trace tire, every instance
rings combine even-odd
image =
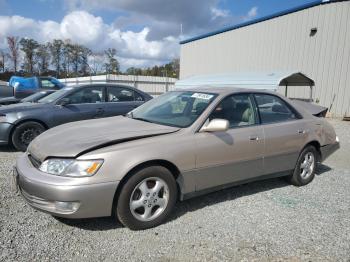
[[[304,148],[300,154],[296,164],[296,166],[294,170],[292,175],[288,177],[289,182],[294,185],[297,186],[302,186],[306,185],[312,181],[314,179],[315,175],[315,171],[317,167],[318,158],[319,154],[314,146],[309,145]]]
[[[44,126],[37,122],[32,121],[28,121],[18,125],[15,129],[12,134],[12,141],[13,145],[17,150],[25,152],[30,142],[36,137],[46,130]]]
[[[160,166],[150,166],[136,172],[129,178],[122,188],[115,209],[116,218],[125,226],[133,230],[141,230],[157,226],[163,223],[171,213],[177,200],[177,188],[175,179],[172,173],[167,168]]]

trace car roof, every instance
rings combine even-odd
[[[111,86],[120,87],[124,87],[132,89],[138,90],[140,89],[137,89],[132,86],[126,84],[112,83],[86,83],[82,84],[79,84],[67,86],[66,87],[78,88],[83,87],[100,86],[106,87]]]
[[[241,92],[248,93],[263,93],[276,94],[276,92],[272,92],[268,90],[261,89],[243,88],[232,86],[219,87],[207,86],[196,86],[194,87],[190,87],[186,88],[182,87],[183,88],[176,89],[173,91],[183,91],[200,92],[213,93],[223,95],[235,93],[243,93]]]

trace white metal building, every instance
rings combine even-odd
[[[262,18],[182,41],[181,46],[180,69],[180,79],[196,75],[219,74],[237,72],[282,71],[299,71],[307,75],[315,81],[315,86],[313,94],[313,100],[326,107],[331,107],[331,113],[335,116],[341,117],[345,115],[350,116],[350,1],[318,1],[314,2]],[[309,98],[309,89],[301,87],[288,88],[288,95],[292,97]],[[283,87],[280,92],[285,92]]]

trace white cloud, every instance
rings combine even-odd
[[[73,11],[66,15],[61,22],[47,21],[37,21],[19,16],[0,16],[0,48],[6,48],[6,36],[13,35],[21,37],[31,37],[42,43],[56,39],[69,39],[73,42],[85,45],[94,51],[99,52],[109,47],[115,48],[121,61],[121,65],[124,69],[129,65],[141,65],[145,66],[157,63],[164,63],[178,56],[179,49],[178,38],[174,37],[168,37],[161,40],[151,41],[147,39],[150,29],[146,26],[140,32],[129,31],[131,30],[122,31],[113,24],[106,24],[101,17],[93,15],[85,11]]]
[[[212,13],[212,20],[216,19],[217,18],[222,17],[224,18],[229,16],[230,15],[230,11],[229,10],[221,9],[214,7],[211,9]]]
[[[244,21],[248,21],[256,17],[258,13],[258,7],[255,6],[251,8],[248,12],[243,18]]]
[[[179,56],[179,40],[204,33],[242,21],[248,21],[257,15],[258,8],[253,6],[245,16],[233,16],[229,10],[219,8],[219,0],[207,0],[205,4],[200,0],[149,0],[145,1],[133,0],[65,0],[68,13],[58,22],[50,20],[43,21],[17,16],[0,16],[0,48],[6,48],[6,36],[13,35],[21,37],[31,37],[42,43],[56,39],[69,39],[73,42],[85,45],[97,53],[109,48],[116,48],[123,69],[129,66],[148,66],[165,63]],[[93,14],[93,10],[108,10],[121,11],[113,23],[105,23],[101,17]],[[180,37],[180,24],[184,34]]]

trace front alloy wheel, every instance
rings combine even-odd
[[[130,210],[133,216],[137,219],[141,221],[150,221],[160,216],[166,208],[168,203],[169,197],[169,189],[167,184],[161,179],[157,177],[152,177],[145,179],[137,185],[131,195],[130,202]]]
[[[133,173],[123,186],[120,193],[115,210],[116,216],[122,224],[134,230],[139,230],[157,226],[167,219],[173,208],[177,199],[177,188],[175,179],[172,173],[167,168],[160,166],[150,166]]]

